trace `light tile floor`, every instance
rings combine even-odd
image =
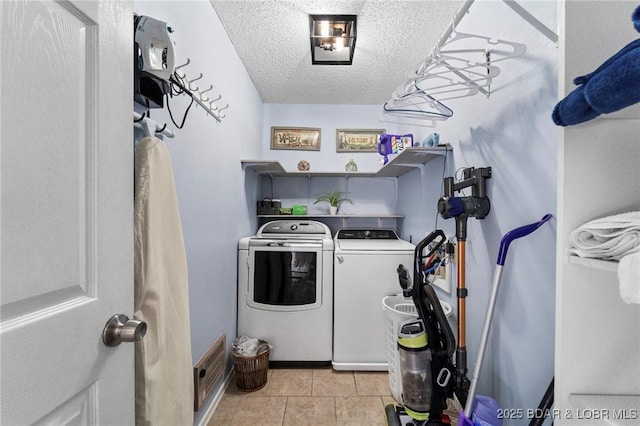
[[[208,426],[242,425],[276,426],[338,426],[347,425],[386,426],[384,408],[387,404],[396,402],[390,392],[387,372],[366,372],[336,371],[330,368],[322,369],[270,369],[266,386],[258,391],[246,392],[239,390],[233,378],[211,419]]]

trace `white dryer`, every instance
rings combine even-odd
[[[321,362],[325,364],[331,360],[332,349],[333,277],[333,241],[330,230],[324,223],[308,220],[277,220],[262,225],[255,236],[242,238],[238,245],[238,304],[237,333],[266,340],[273,348],[270,354],[270,361],[281,362]]]
[[[403,264],[409,271],[413,271],[414,245],[399,238],[392,229],[342,229],[337,232],[334,238],[334,315],[333,352],[332,365],[335,370],[357,370],[384,371],[388,369],[386,350],[385,320],[381,302],[385,296],[402,293],[397,274],[398,265]]]

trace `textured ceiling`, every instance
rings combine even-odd
[[[428,55],[463,2],[455,0],[407,0],[403,1],[385,0],[322,1],[276,0],[210,0],[224,27],[262,98],[264,103],[383,105],[391,94]],[[311,65],[308,14],[354,14],[358,16],[356,48],[352,65]]]

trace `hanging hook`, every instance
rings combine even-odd
[[[221,112],[229,107],[229,104],[227,104],[227,105],[223,107],[218,109],[218,115],[220,118],[224,118],[226,117],[225,115],[221,114]]]
[[[213,88],[213,86],[211,84],[210,87],[208,89],[200,91],[200,99],[204,102],[208,102],[209,100],[208,96],[203,96],[204,94],[205,93],[212,90]]]
[[[216,105],[215,106],[215,102],[216,102],[221,99],[221,95],[215,99],[209,102],[210,109],[213,111],[219,111],[220,108]]]
[[[142,113],[139,119],[135,119],[135,113],[134,116],[134,123],[141,122],[146,116],[146,111]]]
[[[203,78],[203,74],[201,72],[200,75],[194,79],[192,80],[188,80],[189,89],[192,91],[197,91],[198,89],[198,87],[192,88],[192,83]]]
[[[199,80],[203,78],[203,74],[201,72],[200,75],[194,79],[190,80],[188,80],[190,84],[191,83],[195,81]]]
[[[187,62],[181,65],[177,66],[176,65],[174,69],[177,70],[186,66],[190,64],[190,58],[187,58]]]
[[[186,78],[186,74],[183,72],[178,70],[190,64],[190,58],[187,58],[187,62],[181,65],[177,66],[174,67],[174,75],[180,79],[180,80],[184,80]]]

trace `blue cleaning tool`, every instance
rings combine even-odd
[[[505,234],[502,238],[493,279],[492,289],[480,341],[476,363],[471,378],[469,391],[465,406],[459,417],[459,426],[498,426],[502,423],[499,414],[499,407],[496,401],[486,396],[476,396],[476,389],[485,352],[490,330],[503,268],[509,247],[514,240],[529,235],[551,219],[552,214],[546,214],[537,222],[516,228]]]

